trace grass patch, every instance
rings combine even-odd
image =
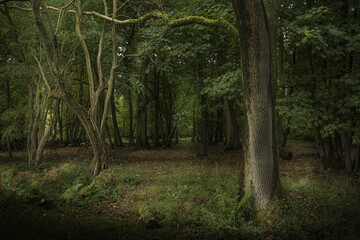
[[[191,160],[181,160],[177,159],[144,161],[132,161],[117,163],[112,165],[95,178],[87,178],[87,165],[79,163],[58,163],[50,164],[40,172],[26,171],[25,165],[18,163],[0,165],[1,210],[4,214],[0,219],[9,219],[1,226],[0,231],[7,232],[11,223],[24,226],[17,233],[14,229],[13,239],[23,238],[28,234],[35,239],[86,239],[105,239],[120,239],[291,239],[356,239],[360,237],[357,229],[360,224],[360,197],[358,180],[344,174],[320,170],[316,173],[303,174],[296,177],[289,175],[281,179],[283,190],[281,196],[276,198],[268,210],[259,221],[255,222],[246,218],[247,200],[238,201],[238,166],[232,162],[210,161],[195,158]],[[146,223],[149,219],[157,222],[154,228],[149,228]],[[65,229],[68,235],[62,235]],[[52,207],[46,206],[48,201]]]

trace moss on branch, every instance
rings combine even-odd
[[[93,11],[89,12],[85,11],[81,14],[95,16],[103,19],[107,21],[113,22],[120,25],[137,24],[143,24],[152,19],[161,19],[168,27],[173,28],[194,24],[196,24],[213,27],[220,27],[224,29],[233,37],[238,41],[239,39],[239,33],[236,27],[223,18],[215,19],[210,19],[200,16],[188,16],[183,18],[175,19],[170,19],[167,14],[163,13],[159,11],[154,11],[147,14],[139,18],[135,19],[118,20],[113,18]],[[47,9],[58,11],[62,9],[50,6],[47,6]],[[19,8],[21,7],[13,6],[9,8],[13,8],[28,11],[32,9]],[[75,13],[75,10],[65,10],[65,12],[71,13]]]

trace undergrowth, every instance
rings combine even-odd
[[[295,178],[287,177],[282,179],[282,191],[262,217],[253,222],[246,213],[251,210],[249,204],[249,194],[242,199],[238,199],[237,167],[220,164],[213,164],[197,162],[182,162],[178,161],[160,162],[119,164],[101,172],[96,178],[88,178],[86,165],[78,164],[63,164],[47,168],[40,172],[26,171],[22,164],[0,165],[0,190],[9,194],[26,203],[34,203],[41,208],[41,202],[48,200],[52,202],[56,211],[65,212],[70,209],[90,209],[97,205],[109,212],[128,213],[127,218],[135,227],[131,235],[136,239],[142,234],[153,234],[160,238],[165,236],[175,239],[288,239],[355,239],[359,238],[358,227],[360,223],[360,195],[356,184],[341,179],[335,180],[332,172],[323,172],[321,177],[314,175]],[[149,230],[141,223],[148,220],[156,221],[156,229]]]

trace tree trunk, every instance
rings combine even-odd
[[[240,181],[241,190],[239,195],[243,195],[246,192],[251,191],[252,197],[252,202],[255,209],[264,209],[273,197],[277,180],[275,172],[277,162],[274,161],[273,144],[273,115],[274,109],[272,92],[271,53],[270,35],[269,31],[267,18],[263,1],[259,0],[246,0],[240,1],[232,0],[239,29],[240,35],[241,64],[245,106],[246,126],[245,130],[244,153],[244,172]]]
[[[196,131],[196,119],[195,112],[195,108],[194,106],[193,112],[192,131],[191,143],[195,143]]]
[[[160,147],[161,145],[159,139],[159,103],[159,76],[156,72],[156,68],[154,71],[154,79],[155,97],[155,114],[154,133],[154,147]]]
[[[345,168],[347,172],[352,172],[353,169],[351,156],[352,148],[352,134],[351,129],[349,129],[343,132],[344,143],[345,163]]]
[[[116,115],[116,108],[114,96],[114,90],[111,96],[111,107],[112,119],[114,131],[114,137],[115,147],[122,147],[123,145],[122,138],[121,140],[120,132],[118,126]]]
[[[216,128],[215,133],[215,137],[214,144],[216,145],[221,142],[222,142],[222,119],[223,113],[222,109],[218,109],[217,113]]]
[[[206,104],[206,97],[205,95],[201,95],[201,104],[202,122],[202,127],[201,142],[199,151],[198,156],[202,157],[203,156],[207,156],[208,148],[208,110]]]
[[[129,146],[133,146],[134,144],[134,133],[133,112],[132,95],[131,90],[129,90],[129,94],[128,98],[129,104]]]
[[[286,127],[285,131],[283,133],[281,145],[281,147],[285,147],[286,145],[288,136],[290,132],[290,128],[288,127]]]
[[[358,143],[356,150],[354,161],[354,166],[353,171],[356,172],[357,172],[359,167],[360,151],[360,146]]]
[[[225,150],[235,150],[239,148],[240,147],[239,132],[235,114],[233,105],[234,103],[234,99],[229,100],[226,96],[224,96],[225,114],[227,135],[226,140],[225,146]]]
[[[147,134],[147,103],[148,105],[146,93],[147,78],[147,74],[145,73],[145,69],[147,65],[148,64],[143,64],[143,65],[140,70],[140,81],[144,84],[144,88],[143,92],[138,94],[137,100],[136,117],[136,141],[135,145],[134,150],[142,150],[149,149],[150,147],[148,143]]]
[[[112,141],[112,137],[107,123],[105,125],[105,129],[108,136],[109,142],[111,149],[114,149],[114,146]]]
[[[36,149],[36,151],[34,165],[35,168],[38,168],[42,162],[43,158],[43,152],[46,144],[51,135],[51,134],[56,126],[57,120],[57,116],[56,112],[59,104],[59,100],[57,99],[55,100],[53,100],[53,112],[51,115],[51,117],[48,129],[46,131],[42,136],[40,140]]]

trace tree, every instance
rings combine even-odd
[[[274,171],[277,163],[274,158],[273,133],[274,129],[273,122],[273,114],[274,110],[271,69],[271,43],[270,38],[269,25],[263,1],[259,0],[254,1],[250,0],[238,1],[232,0],[240,35],[241,63],[245,108],[246,120],[244,148],[244,173],[240,180],[241,187],[243,185],[242,195],[249,191],[252,191],[254,204],[255,208],[260,209],[265,208],[273,196],[277,181],[276,176]]]
[[[196,16],[190,16],[177,19],[172,19],[167,15],[158,11],[153,11],[137,19],[115,20],[116,12],[113,13],[113,17],[109,17],[106,10],[104,15],[94,12],[83,12],[80,1],[76,1],[76,10],[68,10],[76,14],[76,32],[86,58],[87,75],[89,79],[91,102],[90,116],[84,110],[70,95],[66,93],[65,85],[57,55],[56,39],[44,4],[41,0],[33,0],[33,10],[39,31],[46,48],[47,57],[51,71],[62,98],[79,118],[87,132],[94,150],[93,175],[98,174],[101,169],[100,165],[105,155],[101,135],[105,122],[102,122],[99,128],[92,113],[96,112],[97,100],[97,94],[104,90],[94,92],[94,83],[92,79],[92,74],[90,59],[86,44],[81,33],[81,20],[83,15],[93,15],[113,23],[113,32],[116,24],[130,24],[143,23],[151,19],[159,19],[165,22],[168,27],[172,28],[184,26],[191,24],[198,24],[206,26],[221,27],[231,35],[240,44],[241,60],[241,67],[244,97],[246,122],[245,135],[245,156],[242,182],[242,193],[251,191],[255,208],[260,209],[265,207],[271,199],[276,188],[277,178],[276,170],[277,166],[275,150],[276,146],[274,129],[274,100],[273,87],[274,75],[272,71],[272,41],[270,35],[268,17],[262,0],[251,1],[249,0],[241,1],[232,0],[238,25],[238,30],[223,18],[213,20]],[[112,85],[110,80],[107,96],[111,95]],[[102,83],[102,77],[99,77],[100,87]],[[40,4],[43,10],[41,14],[40,10]],[[102,60],[100,52],[98,59]],[[106,113],[102,119],[106,119]],[[55,97],[59,95],[52,93]]]

